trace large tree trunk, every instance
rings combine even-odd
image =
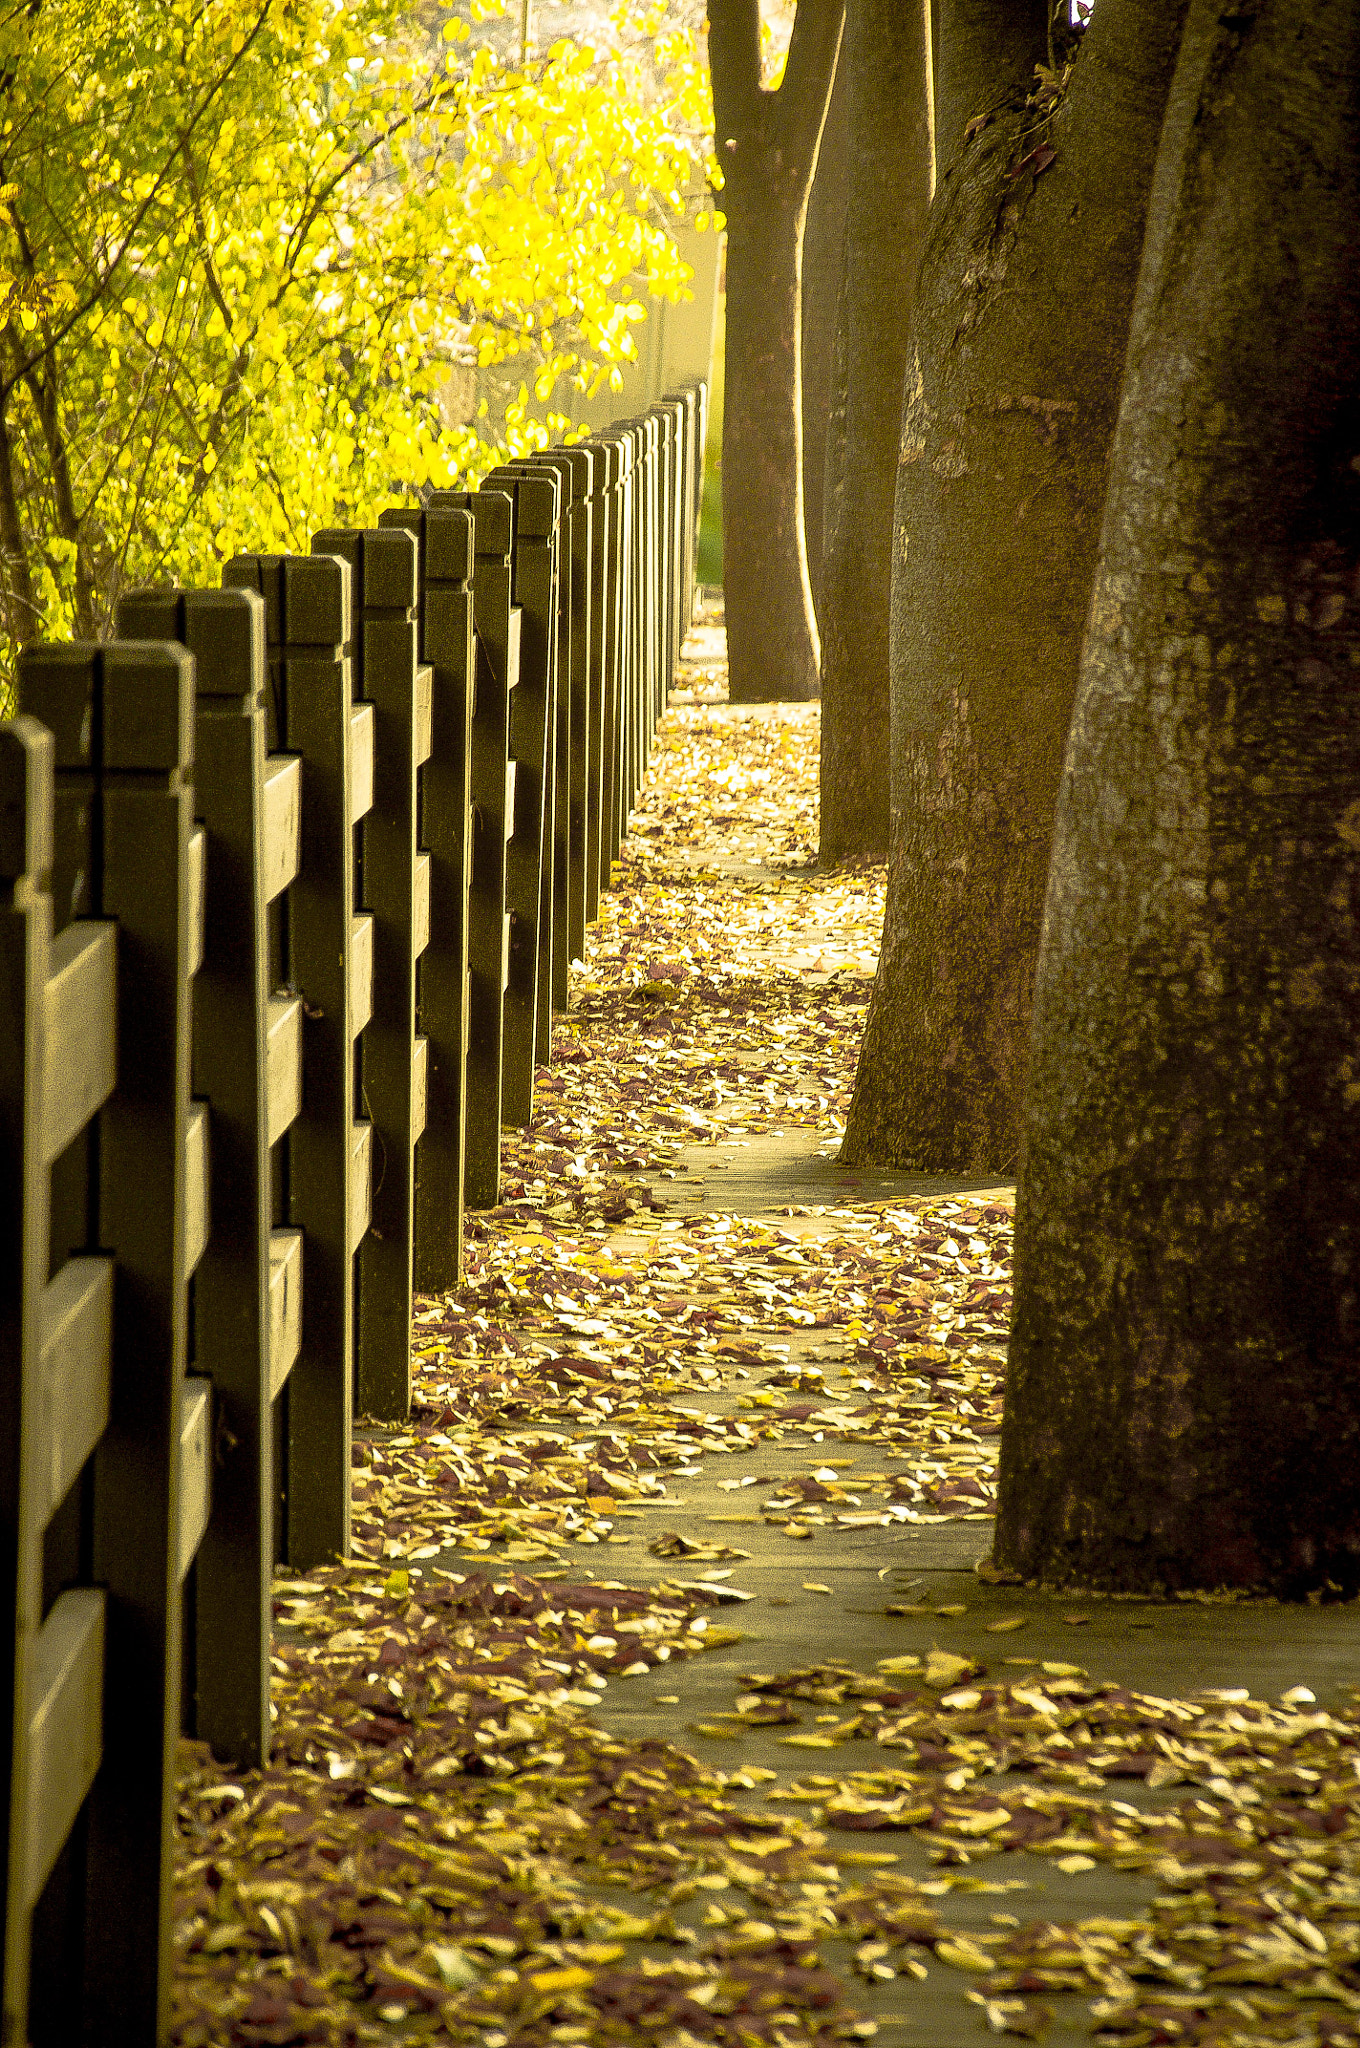
[[[935,0],[935,125],[937,169],[941,182],[949,176],[965,150],[965,132],[970,122],[1022,106],[1033,86],[1035,65],[1048,62],[1051,0]]]
[[[810,586],[820,634],[821,579],[823,550],[825,474],[839,299],[843,278],[845,227],[849,185],[849,99],[843,42],[819,147],[809,199],[803,246],[801,411],[803,438],[804,529]]]
[[[842,1158],[926,1170],[1014,1171],[1026,1074],[1032,990],[1057,793],[1095,567],[1101,513],[1153,165],[1185,1],[1100,0],[1062,100],[1046,123],[1043,103],[999,116],[975,140],[937,201],[919,278],[902,429],[892,607],[892,841],[884,938]]]
[[[848,69],[851,145],[850,197],[845,228],[845,269],[827,464],[825,551],[819,624],[822,638],[820,806],[820,854],[825,865],[852,857],[885,858],[889,839],[889,621],[901,391],[915,278],[935,182],[928,0],[848,0],[842,67]]]
[[[1017,1285],[1002,1454],[997,1559],[1027,1575],[1132,1588],[1246,1585],[1288,1592],[1360,1585],[1360,728],[1355,699],[1360,672],[1360,14],[1349,0],[1322,0],[1305,12],[1277,0],[1227,15],[1214,0],[1195,0],[1159,167],[1090,625],[1060,807],[1036,1001],[1032,1091],[1017,1229]]]
[[[836,64],[845,0],[799,0],[782,84],[773,92],[760,88],[759,0],[711,0],[709,38],[717,146],[724,177],[722,202],[727,224],[723,485],[724,591],[731,699],[740,702],[807,700],[818,695],[819,647],[808,574],[803,521],[801,398],[801,255],[808,196]]]

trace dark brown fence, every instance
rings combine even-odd
[[[500,1130],[529,1121],[534,1081],[626,826],[691,609],[706,395],[699,386],[586,443],[507,466],[475,493],[439,493],[363,532],[322,532],[306,557],[238,557],[215,590],[138,591],[123,601],[112,643],[30,647],[20,659],[18,716],[0,727],[0,1555],[14,1622],[5,1643],[3,2041],[43,2048],[156,2048],[166,2027],[174,1758],[181,1726],[241,1765],[268,1758],[270,1577],[278,1560],[303,1569],[347,1551],[352,1413],[399,1420],[409,1412],[412,1290],[447,1290],[460,1280],[463,1210],[498,1200]]]

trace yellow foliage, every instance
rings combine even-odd
[[[106,631],[120,590],[147,579],[215,582],[221,556],[244,548],[304,549],[317,526],[368,522],[407,485],[473,482],[496,462],[574,430],[562,411],[536,418],[567,380],[583,392],[615,379],[649,296],[677,298],[689,278],[671,233],[711,125],[705,73],[692,40],[642,0],[622,0],[605,43],[562,42],[520,64],[517,37],[471,33],[459,14],[437,19],[396,0],[49,0],[37,11],[0,1],[0,54],[10,75],[0,213],[0,425],[16,486],[24,545],[0,561],[0,668],[20,638]],[[501,428],[444,414],[450,372],[510,365],[519,390]],[[504,12],[496,0],[472,0],[474,22]],[[55,416],[40,416],[40,394],[55,395]]]

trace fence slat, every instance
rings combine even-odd
[[[108,1417],[113,1295],[113,1264],[106,1258],[69,1258],[43,1291],[41,1321],[41,1449],[34,1478],[40,1481],[33,1504],[44,1525],[65,1497],[106,1427]]]
[[[112,924],[83,921],[68,926],[51,945],[52,966],[45,993],[44,1070],[42,1095],[43,1157],[49,1163],[62,1152],[114,1089],[116,1070],[116,932]]]
[[[297,997],[278,996],[270,998],[267,1005],[266,1058],[267,1143],[273,1147],[300,1113],[302,1090],[302,1003]]]
[[[196,1272],[208,1242],[210,1231],[210,1138],[208,1113],[204,1104],[196,1102],[190,1106],[186,1125],[185,1208],[183,1269],[186,1280]]]
[[[266,902],[272,902],[295,878],[298,868],[300,839],[301,765],[296,756],[275,755],[266,760],[264,776],[264,821],[263,888]]]
[[[303,1279],[303,1235],[299,1230],[273,1229],[270,1238],[269,1290],[269,1391],[271,1400],[276,1399],[285,1384],[297,1357],[301,1339],[301,1294]]]
[[[419,1139],[426,1129],[428,1096],[429,1040],[423,1036],[417,1036],[414,1042],[412,1061],[412,1125],[415,1138]]]
[[[366,817],[373,805],[375,765],[375,726],[373,704],[365,702],[354,705],[350,714],[350,821],[356,824]]]
[[[350,967],[347,1011],[349,1036],[352,1043],[366,1027],[373,1013],[374,945],[374,920],[368,913],[359,913],[352,918]]]
[[[179,1537],[177,1551],[180,1579],[184,1579],[194,1561],[210,1519],[212,1500],[212,1381],[200,1376],[189,1376],[182,1391],[180,1430],[181,1488]]]
[[[95,1588],[65,1591],[57,1600],[38,1635],[31,1680],[28,1739],[31,1762],[28,1789],[26,1903],[32,1910],[99,1769],[102,1753],[102,1701],[105,1671],[105,1596]]]
[[[352,1126],[351,1143],[350,1208],[348,1214],[348,1245],[351,1255],[356,1251],[369,1227],[372,1213],[371,1202],[372,1179],[371,1174],[372,1126],[366,1122],[357,1122]]]
[[[189,836],[187,883],[190,922],[189,965],[191,975],[197,975],[203,961],[205,937],[206,836],[201,827],[196,827]]]
[[[430,937],[431,867],[430,855],[426,852],[418,852],[415,858],[412,913],[413,923],[413,949],[418,959],[427,949]]]

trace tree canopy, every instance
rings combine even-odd
[[[690,30],[637,0],[621,0],[598,39],[558,41],[540,55],[498,49],[478,24],[503,10],[496,0],[413,8],[400,0],[46,0],[0,9],[0,63],[7,86],[0,135],[0,656],[35,635],[98,634],[124,586],[154,578],[201,578],[206,562],[242,549],[298,549],[316,527],[367,521],[398,486],[459,482],[570,427],[552,394],[600,387],[631,354],[644,294],[679,297],[688,277],[671,235],[709,126],[706,80]],[[501,420],[449,405],[450,373],[506,366],[512,394]]]

